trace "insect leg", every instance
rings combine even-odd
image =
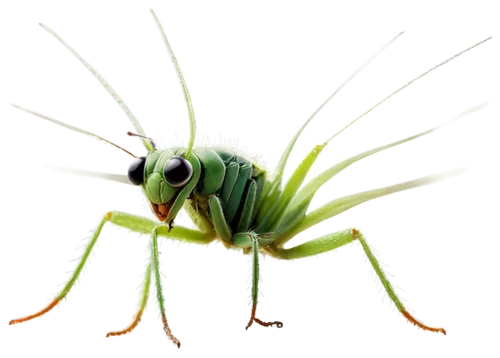
[[[163,290],[161,279],[161,272],[162,265],[160,255],[160,249],[158,245],[158,230],[155,228],[150,240],[150,247],[151,263],[154,276],[154,294],[156,298],[156,305],[159,312],[159,317],[163,332],[168,341],[179,351],[184,348],[184,343],[175,335],[174,330],[169,321],[167,305],[167,299]]]
[[[260,211],[261,207],[267,196],[267,193],[269,189],[270,182],[267,178],[267,171],[257,176],[255,179],[257,187],[254,207],[251,219],[252,224],[256,220],[257,215]]]
[[[231,194],[228,201],[223,203],[225,204],[224,211],[225,216],[226,220],[230,225],[232,222],[237,213],[237,211],[243,196],[244,195],[247,182],[250,178],[252,173],[252,165],[249,161],[239,167],[238,175],[233,187],[232,186]]]
[[[124,329],[123,330],[110,332],[106,334],[106,337],[122,335],[130,332],[137,326],[140,321],[143,312],[145,308],[149,295],[150,286],[151,280],[151,263],[149,263],[147,267],[144,279],[143,288],[140,302],[140,306],[138,311],[135,316],[131,324]]]
[[[227,242],[231,241],[232,234],[231,230],[226,221],[223,210],[222,211],[221,203],[218,197],[214,195],[212,195],[209,200],[209,205],[210,211],[212,218],[214,227],[217,234],[223,241]]]
[[[152,284],[154,282],[154,291],[157,307],[160,312],[160,322],[166,337],[176,348],[182,347],[182,341],[174,334],[174,330],[170,324],[168,319],[167,302],[165,295],[162,288],[161,277],[161,263],[159,254],[158,239],[158,230],[155,228],[150,239],[149,261],[146,269],[146,273],[143,280],[143,286],[141,290],[141,297],[138,299],[139,305],[135,310],[134,318],[129,321],[126,326],[119,329],[111,330],[107,330],[104,335],[104,339],[129,336],[141,323],[148,303],[151,295]],[[151,281],[151,274],[155,275],[153,281]]]
[[[352,242],[355,240],[354,230],[350,229],[340,231],[322,236],[291,248],[278,248],[272,245],[265,250],[272,256],[279,259],[295,259],[302,258],[319,254],[333,250]]]
[[[246,327],[246,330],[252,325],[254,321],[259,324],[266,327],[271,326],[275,324],[279,328],[283,327],[283,323],[278,321],[270,322],[264,322],[259,319],[255,317],[257,305],[258,297],[259,270],[259,250],[258,237],[254,234],[250,233],[248,234],[251,238],[252,250],[252,306],[251,317]]]
[[[24,322],[43,315],[56,306],[68,293],[78,278],[101,232],[104,225],[107,221],[135,232],[146,234],[151,232],[158,224],[153,221],[146,218],[116,211],[106,213],[94,232],[73,274],[61,291],[45,308],[34,314],[20,318],[11,320],[8,325],[10,325]],[[210,232],[204,232],[177,226],[169,232],[168,227],[159,226],[157,231],[159,236],[165,237],[182,241],[200,244],[207,244],[214,240],[215,236]]]
[[[142,234],[150,234],[156,227],[158,236],[191,243],[202,244],[208,244],[215,239],[214,233],[210,231],[202,231],[194,229],[190,229],[182,226],[176,226],[170,229],[167,225],[162,225],[158,226],[158,223],[150,219],[118,211],[113,211],[108,213],[110,222],[117,225]]]
[[[161,265],[159,255],[158,240],[158,236],[165,237],[172,240],[185,242],[201,246],[209,245],[213,241],[214,237],[213,233],[209,232],[205,233],[198,230],[192,229],[186,226],[178,225],[170,229],[169,225],[162,224],[160,225],[154,220],[141,215],[120,210],[113,210],[106,213],[106,216],[112,225],[130,232],[141,234],[151,235],[150,242],[150,262],[148,268],[153,271],[154,279],[156,300],[160,314],[160,322],[166,337],[178,350],[182,349],[183,344],[179,338],[175,335],[172,327],[169,323],[165,297],[161,285]],[[145,284],[149,285],[149,290],[144,286],[141,297],[141,305],[136,310],[135,317],[123,328],[106,332],[104,338],[122,337],[131,333],[138,327],[142,320],[146,306],[149,301],[152,282],[148,277],[145,278]]]
[[[433,332],[440,332],[446,335],[445,328],[436,328],[428,326],[419,321],[408,312],[396,294],[392,285],[387,278],[378,261],[373,254],[364,237],[357,229],[348,229],[323,236],[300,245],[287,249],[280,248],[276,249],[272,248],[267,251],[273,256],[282,259],[294,259],[317,255],[318,254],[333,250],[352,242],[357,239],[360,243],[366,255],[390,298],[394,303],[401,314],[411,323],[425,330]]]
[[[18,319],[14,319],[9,322],[9,325],[20,323],[30,320],[37,317],[41,316],[49,311],[57,305],[68,293],[78,278],[97,240],[97,239],[101,232],[104,225],[110,216],[108,212],[101,220],[99,224],[93,234],[90,241],[87,246],[73,274],[69,280],[65,285],[59,294],[45,308],[38,312]]]
[[[248,183],[246,190],[242,199],[243,205],[241,213],[238,224],[236,228],[236,232],[244,232],[248,231],[251,223],[251,219],[255,208],[255,201],[257,189],[257,185],[256,181],[252,179]]]
[[[232,192],[236,182],[239,175],[240,167],[238,163],[232,162],[227,166],[223,183],[222,187],[220,189],[220,198],[222,207],[225,207],[229,201]]]

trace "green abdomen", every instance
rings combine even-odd
[[[249,159],[236,153],[231,148],[208,148],[200,147],[194,149],[194,154],[199,158],[202,169],[201,176],[194,194],[194,198],[200,214],[201,214],[211,221],[208,205],[204,205],[210,196],[215,195],[219,198],[225,218],[233,233],[244,232],[253,229],[252,224],[257,210],[257,204],[262,193],[266,172],[260,167]]]

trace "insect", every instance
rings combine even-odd
[[[148,137],[131,111],[105,79],[58,35],[45,25],[40,25],[75,55],[106,89],[129,117],[136,133],[128,133],[141,140],[148,154],[139,157],[95,134],[20,107],[16,107],[54,123],[113,145],[134,157],[126,176],[108,178],[140,186],[157,221],[117,211],[104,214],[73,273],[58,295],[45,308],[31,315],[11,320],[10,324],[21,323],[43,315],[56,306],[68,293],[78,278],[104,226],[108,222],[141,234],[150,235],[150,256],[143,282],[139,307],[132,322],[123,330],[110,332],[106,336],[117,336],[131,332],[139,322],[148,300],[151,287],[154,283],[164,331],[171,341],[180,348],[180,342],[174,335],[167,321],[160,271],[158,237],[200,244],[209,244],[217,240],[228,248],[240,250],[252,256],[252,307],[246,329],[254,325],[283,327],[281,321],[265,321],[257,318],[259,271],[259,254],[266,254],[275,258],[290,260],[316,255],[358,241],[387,293],[399,311],[409,322],[427,331],[446,333],[445,329],[425,325],[410,314],[400,300],[361,232],[352,228],[325,235],[289,249],[283,247],[300,232],[366,201],[400,191],[425,185],[458,174],[456,170],[429,176],[387,187],[367,191],[332,200],[318,209],[310,210],[310,204],[318,189],[334,176],[355,162],[384,150],[410,141],[439,129],[442,125],[392,143],[363,152],[329,168],[305,184],[306,175],[327,144],[340,133],[384,102],[420,78],[489,39],[480,42],[432,68],[400,88],[363,113],[341,130],[311,150],[285,183],[283,177],[284,169],[297,139],[316,114],[340,90],[401,35],[396,36],[372,56],[335,91],[308,119],[289,143],[272,175],[252,159],[228,147],[211,147],[195,146],[196,124],[192,103],[183,75],[157,16],[151,11],[180,81],[188,111],[190,127],[190,137],[187,147],[157,148],[156,142]],[[175,225],[174,221],[182,207],[194,221],[196,229]],[[455,117],[453,121],[479,108],[479,105]]]

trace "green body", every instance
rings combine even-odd
[[[57,305],[68,293],[78,278],[104,226],[108,222],[141,234],[150,234],[150,259],[146,269],[138,310],[132,323],[123,330],[108,333],[108,336],[122,335],[133,330],[140,320],[148,299],[151,285],[153,280],[165,334],[180,348],[180,342],[172,333],[167,322],[165,311],[165,299],[162,288],[158,246],[158,237],[200,244],[208,244],[218,239],[225,247],[240,249],[252,256],[252,312],[247,328],[255,322],[263,326],[283,326],[281,322],[263,322],[256,317],[259,276],[259,253],[265,253],[277,259],[296,259],[316,255],[358,241],[388,295],[399,311],[408,321],[425,330],[447,334],[444,329],[427,326],[415,319],[405,308],[368,245],[362,233],[353,228],[331,233],[290,248],[284,248],[285,244],[299,233],[319,223],[366,201],[404,190],[428,184],[458,173],[460,171],[450,171],[398,184],[357,193],[333,200],[314,210],[309,210],[310,203],[317,191],[333,177],[359,160],[433,132],[442,125],[412,136],[359,154],[330,167],[308,182],[304,181],[311,167],[330,141],[346,128],[412,83],[444,64],[488,39],[467,49],[427,71],[386,97],[354,120],[343,129],[312,149],[304,158],[285,183],[283,179],[284,169],[295,142],[316,113],[348,82],[363,69],[384,49],[395,40],[397,36],[383,47],[341,85],[313,114],[298,131],[285,149],[272,175],[268,175],[266,171],[254,161],[230,148],[194,147],[196,128],[191,99],[180,68],[156,15],[152,12],[177,73],[186,102],[190,123],[190,140],[187,148],[170,148],[157,150],[152,140],[147,137],[136,118],[108,82],[86,61],[54,32],[46,26],[41,25],[75,55],[97,79],[119,104],[131,121],[148,152],[145,162],[140,161],[144,168],[144,177],[132,182],[141,186],[159,222],[150,219],[116,211],[105,214],[94,232],[75,270],[60,292],[49,305],[37,313],[10,321],[12,325],[41,316]],[[183,163],[188,161],[193,171],[179,187],[172,187],[166,181],[164,171],[169,160],[174,156],[183,157]],[[97,135],[26,109],[15,106],[54,123],[114,145],[135,157],[132,153]],[[198,228],[194,229],[174,225],[174,219],[183,206]],[[92,173],[91,175],[124,182],[123,178]],[[468,114],[482,106],[478,106],[459,115],[456,119]]]
[[[259,229],[259,204],[263,196],[263,189],[266,183],[267,173],[263,168],[246,156],[230,148],[214,147],[195,147],[189,159],[193,169],[193,175],[189,182],[182,188],[176,188],[169,186],[164,177],[163,170],[166,162],[174,156],[183,156],[187,151],[182,148],[176,148],[154,151],[147,155],[144,173],[145,181],[143,185],[144,191],[151,203],[152,207],[159,204],[168,205],[170,209],[168,216],[159,218],[172,226],[175,217],[182,205],[187,210],[194,222],[203,228],[218,233],[217,237],[227,246],[245,248],[251,246],[251,242],[242,242],[241,236],[236,236],[236,241],[232,238],[237,234],[252,232],[258,234],[264,233]]]

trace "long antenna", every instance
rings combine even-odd
[[[128,131],[127,134],[129,136],[139,137],[140,138],[147,139],[151,145],[154,150],[158,149],[157,148],[157,147],[154,140],[152,138],[148,137],[138,134]]]
[[[121,111],[135,131],[139,132],[144,135],[148,134],[139,119],[125,99],[109,80],[105,78],[103,73],[94,65],[78,50],[61,34],[44,21],[40,21],[37,25],[41,29],[46,32],[71,54],[71,55],[92,77],[106,93],[112,101]],[[148,147],[147,143],[144,144]]]
[[[196,111],[196,104],[193,99],[192,90],[189,86],[187,78],[182,68],[182,64],[177,55],[168,35],[168,30],[161,20],[158,11],[152,8],[149,8],[149,15],[150,15],[157,33],[160,38],[160,42],[174,71],[181,94],[181,98],[184,103],[184,111],[186,112],[188,135],[186,158],[190,156],[197,139],[198,125],[198,119]]]
[[[131,158],[136,158],[139,156],[134,152],[132,150],[117,142],[104,136],[103,134],[95,132],[87,128],[87,129],[82,128],[74,124],[70,123],[51,115],[39,112],[25,106],[21,106],[16,103],[9,103],[9,106],[17,111],[29,114],[31,118],[41,119],[43,121],[56,127],[62,128],[70,132],[89,138],[95,139],[95,140],[108,145],[123,152]]]

